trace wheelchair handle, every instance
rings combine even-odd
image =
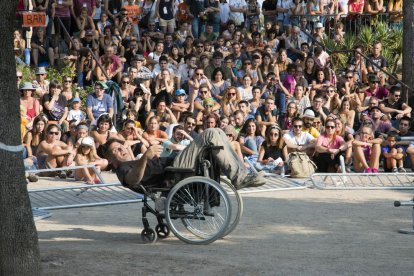
[[[414,141],[414,136],[408,136],[400,137],[402,136],[397,136],[396,139],[396,141]]]
[[[410,201],[394,201],[394,205],[395,207],[406,206],[414,206],[414,199]]]

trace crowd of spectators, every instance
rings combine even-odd
[[[174,156],[207,128],[222,128],[239,157],[247,160],[259,170],[281,171],[287,168],[288,153],[295,151],[306,152],[316,163],[320,172],[339,172],[341,155],[348,171],[375,173],[382,167],[385,171],[403,172],[414,163],[414,143],[397,141],[399,136],[414,136],[410,130],[412,109],[401,99],[402,87],[382,72],[388,70],[387,60],[381,55],[381,41],[376,42],[371,53],[356,45],[348,59],[346,68],[333,68],[330,56],[319,43],[328,35],[339,42],[351,27],[357,14],[376,14],[388,11],[390,24],[398,29],[402,21],[402,1],[391,0],[387,6],[380,0],[365,1],[265,0],[261,5],[255,0],[189,0],[185,1],[163,0],[126,1],[118,0],[26,0],[20,2],[20,10],[33,6],[33,10],[47,12],[47,27],[34,29],[30,42],[26,43],[27,30],[19,28],[15,32],[16,62],[35,68],[36,79],[32,82],[21,82],[22,72],[17,72],[22,118],[22,139],[26,148],[25,159],[27,167],[50,168],[74,165],[94,164],[100,169],[108,169],[108,163],[102,154],[101,147],[111,136],[123,140],[130,150],[129,154],[139,157],[152,145],[164,145],[162,156]],[[73,76],[63,76],[62,83],[48,78],[46,67],[54,67],[61,59],[77,73]],[[74,177],[91,184],[100,182],[91,169],[76,170]],[[83,88],[94,87],[86,99],[80,98],[75,88]],[[105,93],[114,87],[119,97]],[[114,97],[123,104],[114,106]],[[328,33],[325,28],[334,28],[336,32]],[[368,55],[371,60],[365,60],[360,53]],[[67,176],[64,171],[58,174],[63,178]]]

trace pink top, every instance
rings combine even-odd
[[[330,140],[332,139],[327,138],[325,134],[323,134],[319,136],[317,140],[317,146],[320,146],[325,147],[329,149],[339,149],[340,145],[344,142],[344,140],[341,136],[337,135],[336,136],[335,140]]]

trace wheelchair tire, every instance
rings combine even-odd
[[[156,225],[155,230],[157,234],[158,238],[163,239],[167,238],[169,236],[170,232],[170,230],[167,224],[165,223],[161,223]]]
[[[228,227],[223,237],[228,235],[235,229],[239,222],[243,214],[243,200],[241,196],[237,191],[237,190],[228,178],[224,176],[220,176],[220,183],[224,188],[229,196],[230,200],[231,208],[232,212],[231,215],[231,219]]]
[[[151,244],[156,242],[157,240],[157,233],[151,228],[147,228],[149,229],[143,229],[141,233],[141,237],[144,243],[146,243]]]
[[[176,184],[171,190],[167,198],[166,207],[166,222],[176,237],[185,242],[191,244],[208,244],[222,237],[225,233],[229,226],[231,215],[231,208],[229,196],[222,186],[212,179],[200,176],[193,176],[185,179]]]

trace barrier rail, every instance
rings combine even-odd
[[[84,165],[82,166],[76,166],[66,167],[56,168],[44,169],[30,170],[26,170],[27,173],[34,173],[53,172],[59,171],[74,170],[78,169],[89,168],[93,169],[95,173],[101,182],[101,183],[105,183],[105,181],[100,172],[95,166],[96,165]]]
[[[394,190],[414,190],[414,173],[377,173],[373,174],[359,173],[338,173],[334,174],[330,173],[316,173],[311,176],[310,181],[313,185],[315,187],[319,189],[342,190],[373,190],[377,189]]]

